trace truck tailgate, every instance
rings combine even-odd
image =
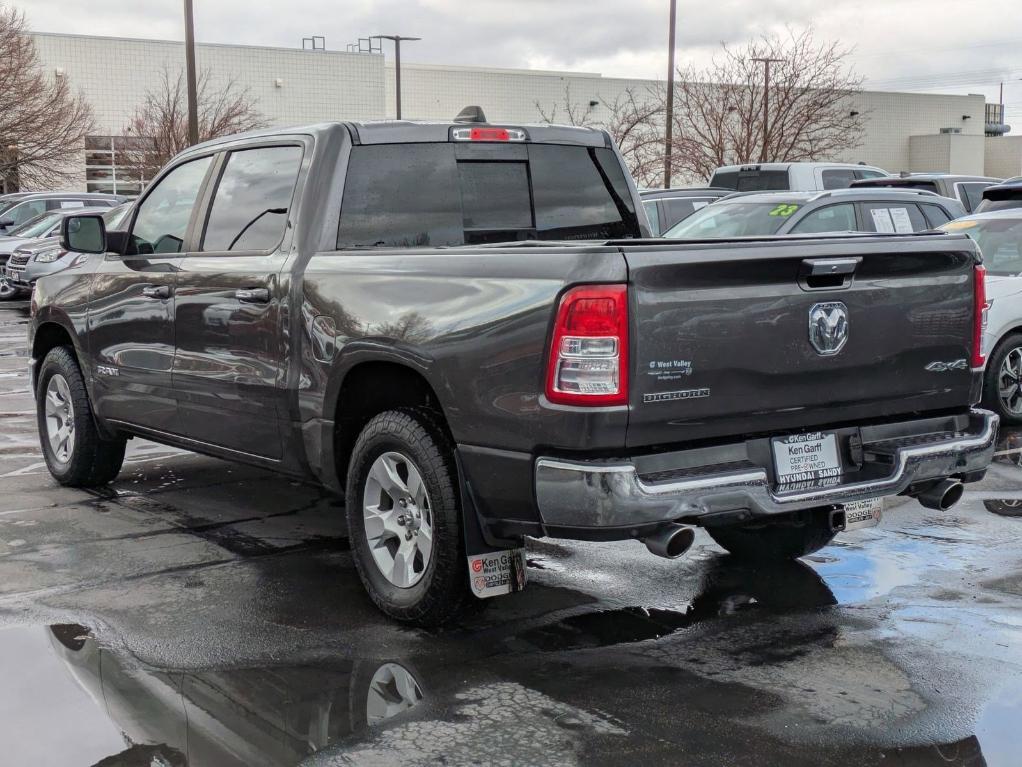
[[[631,287],[630,416],[626,444],[636,447],[772,432],[788,432],[919,412],[966,408],[970,403],[975,246],[963,236],[917,236],[675,243],[652,246],[623,246]],[[810,324],[816,325],[816,344],[811,340]],[[848,275],[830,275],[832,266]]]

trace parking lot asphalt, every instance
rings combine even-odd
[[[1022,432],[1005,431],[992,471],[951,512],[932,512],[909,500],[889,509],[880,527],[842,535],[819,554],[784,566],[752,567],[733,562],[701,532],[691,553],[679,561],[658,560],[636,542],[601,544],[554,541],[529,542],[529,585],[524,593],[498,599],[460,625],[437,633],[398,627],[377,613],[361,590],[346,542],[342,502],[323,491],[257,470],[135,440],[120,478],[107,490],[88,492],[58,487],[47,474],[39,449],[26,369],[26,302],[0,303],[0,729],[4,765],[392,765],[396,764],[1015,765],[1022,763],[1022,550],[1022,437]]]

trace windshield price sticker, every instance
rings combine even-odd
[[[514,549],[468,556],[469,579],[473,594],[479,598],[487,598],[522,591],[526,583],[525,548]]]
[[[788,217],[794,214],[798,210],[799,206],[795,204],[779,204],[769,212],[770,216]]]
[[[841,464],[838,452],[836,435],[816,432],[773,439],[772,444],[778,483],[809,482],[827,478],[839,477],[841,473]]]

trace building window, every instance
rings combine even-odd
[[[138,173],[131,167],[130,152],[138,147],[140,140],[134,137],[112,136],[88,136],[85,140],[85,162],[87,191],[128,195],[139,195],[148,179],[138,177]]]

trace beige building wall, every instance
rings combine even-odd
[[[984,136],[957,134],[939,134],[937,135],[919,135],[910,137],[910,159],[908,171],[916,172],[943,172],[966,175],[984,175]]]
[[[985,141],[985,175],[1001,178],[1009,178],[1022,176],[1022,136],[1002,136],[1000,137],[988,137]]]
[[[200,70],[209,69],[214,87],[231,81],[248,90],[271,127],[339,120],[384,119],[395,115],[394,70],[382,55],[199,43],[196,57]],[[580,111],[596,101],[591,118],[598,121],[611,117],[601,102],[613,102],[631,90],[641,99],[648,91],[664,87],[659,81],[606,78],[598,74],[443,66],[405,63],[402,68],[404,117],[449,121],[466,105],[480,105],[492,121],[531,123],[542,121],[541,111],[567,122],[563,107],[567,96]],[[893,171],[917,169],[984,173],[983,141],[984,97],[866,92],[857,95],[850,108],[866,116],[864,143],[830,159],[866,163]],[[34,33],[33,37],[48,75],[67,77],[74,89],[82,91],[95,110],[98,134],[119,136],[147,91],[157,88],[165,68],[173,77],[183,69],[184,46],[177,42]],[[966,139],[947,154],[916,137],[935,137],[942,128],[959,128]]]
[[[370,54],[208,44],[196,45],[197,69],[209,71],[211,85],[218,88],[233,80],[239,88],[247,88],[258,108],[273,126],[294,125],[341,119],[373,119],[383,116],[385,91],[383,56]],[[98,129],[110,135],[121,135],[136,106],[142,102],[147,91],[158,87],[165,68],[173,78],[184,69],[184,46],[180,42],[125,39],[36,33],[32,36],[48,74],[66,76],[74,89],[84,91],[95,112]]]

